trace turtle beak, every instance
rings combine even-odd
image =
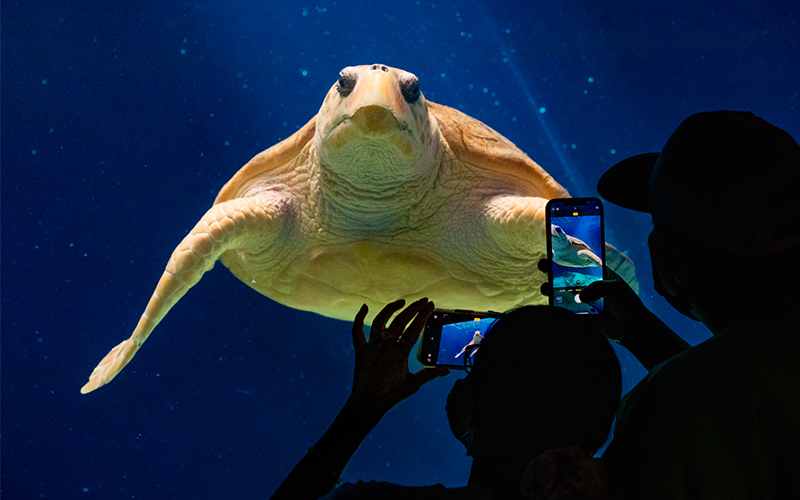
[[[400,130],[408,130],[409,124],[413,119],[410,107],[402,95],[398,81],[398,72],[382,65],[371,65],[363,68],[359,77],[357,85],[350,95],[345,98],[343,115],[351,117],[354,125],[365,135],[379,136]]]
[[[387,135],[408,128],[399,122],[391,110],[377,105],[361,106],[352,116],[351,122],[362,135],[366,135],[378,137]]]

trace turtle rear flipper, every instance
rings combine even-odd
[[[80,392],[83,394],[90,392],[110,382],[128,363],[133,357],[140,347],[130,338],[118,345],[109,352],[101,361],[91,374],[89,381],[82,387]]]
[[[263,245],[269,245],[278,233],[280,226],[277,215],[284,205],[277,196],[241,198],[214,205],[178,246],[173,253],[159,282],[130,338],[115,347],[92,372],[90,380],[80,391],[84,394],[90,392],[111,381],[125,366],[159,323],[183,295],[202,278],[203,274],[212,268],[217,260],[225,251],[255,239]]]

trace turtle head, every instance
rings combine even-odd
[[[437,124],[429,116],[426,101],[420,91],[418,78],[411,73],[379,64],[344,68],[326,97],[316,119],[315,147],[324,168],[358,186],[367,189],[382,189],[427,176],[438,159],[439,135]]]

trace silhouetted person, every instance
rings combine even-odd
[[[704,323],[715,336],[657,366],[624,400],[615,431],[615,438],[602,458],[609,471],[613,498],[660,499],[687,499],[800,498],[800,254],[800,147],[790,135],[750,113],[723,111],[691,115],[673,133],[660,153],[639,155],[620,162],[603,175],[598,184],[598,194],[614,204],[652,214],[653,229],[648,239],[656,289],[679,312]],[[649,343],[671,343],[663,325],[645,310],[623,282],[594,283],[581,294],[583,301],[606,297],[604,332],[646,356],[654,352]]]
[[[593,464],[597,459],[589,458],[606,441],[619,400],[621,387],[619,363],[608,341],[585,320],[564,309],[528,306],[503,315],[487,332],[468,375],[456,382],[445,404],[451,429],[474,459],[467,487],[447,489],[442,486],[406,487],[388,483],[368,483],[346,484],[331,494],[332,498],[369,498],[392,499],[421,498],[522,498],[521,481],[526,476],[526,490],[547,491],[562,485],[560,479],[548,476],[548,462],[565,453],[586,464],[587,477],[567,482],[580,498],[604,499],[604,482]],[[363,322],[367,311],[365,305],[355,318],[353,333],[356,362],[352,394],[327,432],[293,470],[272,498],[312,498],[329,493],[360,444],[388,411],[431,379],[449,372],[442,368],[424,369],[412,375],[408,370],[408,355],[434,306],[424,299],[410,305],[386,328],[387,319],[404,305],[402,301],[390,304],[379,313],[372,325],[369,343],[364,339]],[[542,452],[555,448],[562,450],[542,456]]]

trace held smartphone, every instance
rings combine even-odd
[[[491,326],[502,314],[494,312],[479,312],[463,310],[453,310],[435,309],[426,324],[418,350],[418,361],[425,366],[443,366],[456,369],[465,369],[472,359],[477,351],[481,341]]]
[[[599,199],[592,198],[551,199],[546,206],[547,253],[550,263],[548,279],[552,286],[549,301],[550,305],[567,309],[579,314],[596,314],[603,310],[602,299],[592,303],[581,303],[577,295],[580,291],[591,283],[604,278],[605,247],[604,238],[603,208]]]

